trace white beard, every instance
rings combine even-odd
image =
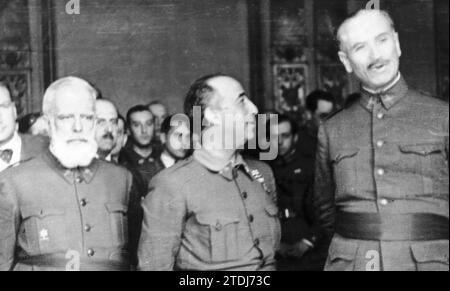
[[[98,147],[93,136],[87,138],[87,142],[68,143],[65,138],[60,137],[53,131],[53,135],[51,140],[50,149],[52,153],[65,168],[72,169],[78,167],[84,167],[88,166],[97,155],[97,151]]]

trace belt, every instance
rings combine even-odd
[[[64,254],[48,254],[44,255],[41,255],[24,257],[17,260],[17,264],[30,265],[28,266],[46,267],[62,269],[67,270],[67,269],[71,270],[70,266],[67,266],[70,264],[70,260],[66,258]],[[124,262],[108,260],[94,259],[80,258],[79,267],[79,271],[130,271],[130,266],[128,262]]]
[[[336,225],[335,232],[346,238],[364,240],[393,241],[417,241],[440,240],[449,240],[449,218],[434,214],[419,213],[409,214],[390,214],[368,213],[356,213],[344,212],[338,211],[336,218]]]

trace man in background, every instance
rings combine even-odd
[[[153,114],[154,118],[154,133],[153,140],[158,146],[161,142],[160,136],[161,132],[161,127],[162,123],[168,115],[168,111],[166,106],[160,101],[159,100],[155,100],[147,105],[149,110]]]
[[[318,271],[323,269],[327,252],[327,246],[323,239],[323,233],[315,217],[312,202],[314,175],[314,158],[305,155],[297,149],[298,138],[297,125],[294,120],[285,115],[278,115],[278,123],[270,123],[270,134],[278,138],[272,138],[271,141],[277,141],[278,155],[276,159],[270,162],[276,180],[281,223],[281,246],[279,252],[280,258],[277,263],[277,270]]]
[[[178,161],[185,158],[188,154],[191,148],[190,143],[190,127],[186,120],[177,119],[177,115],[173,115],[166,117],[161,126],[161,139],[163,146],[163,150],[161,154],[160,159],[165,168],[167,168],[173,165]]]
[[[19,163],[20,161],[27,160],[39,154],[47,147],[48,143],[46,139],[25,134],[20,134],[18,131],[18,126],[16,121],[17,117],[17,113],[15,105],[12,99],[11,92],[6,83],[0,82],[0,172],[12,165]]]
[[[98,147],[98,154],[99,158],[108,161],[112,161],[112,151],[116,145],[117,141],[118,133],[118,113],[116,108],[114,104],[110,101],[106,99],[97,99],[95,104],[96,108],[96,126],[95,139],[97,143]]]

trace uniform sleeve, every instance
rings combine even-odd
[[[186,212],[186,207],[184,197],[177,184],[175,179],[162,174],[155,176],[150,183],[148,196],[142,201],[143,217],[142,231],[138,249],[139,270],[148,271],[158,270],[163,271],[173,270],[175,262],[180,246],[182,233],[184,228]]]
[[[1,177],[0,180],[0,271],[7,271],[12,269],[14,260],[14,254],[16,243],[16,237],[18,226],[18,216],[17,205],[11,185],[7,182],[10,179]]]
[[[334,231],[335,213],[335,201],[334,197],[335,187],[332,177],[332,170],[331,163],[329,159],[329,142],[323,125],[321,125],[318,134],[318,140],[315,167],[315,178],[313,200],[313,205],[316,212],[317,219],[328,237],[332,236]]]

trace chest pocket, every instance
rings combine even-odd
[[[67,233],[65,209],[61,208],[49,208],[27,207],[22,209],[22,222],[19,237],[19,242],[23,243],[30,255],[39,254],[43,254],[64,251],[67,249]]]
[[[358,189],[357,168],[357,161],[359,152],[359,148],[344,148],[342,149],[338,149],[332,158],[332,163],[334,174],[334,179],[336,184],[337,192],[337,196],[348,194],[353,195],[357,194]]]
[[[448,163],[446,160],[443,143],[426,143],[422,144],[415,144],[399,145],[399,149],[403,156],[402,160],[404,161],[404,168],[410,172],[419,176],[422,181],[423,189],[423,193],[427,194],[435,192],[440,193],[443,187],[444,188],[448,189]]]
[[[239,248],[239,226],[240,220],[238,215],[229,213],[225,214],[198,214],[196,218],[202,229],[200,230],[205,236],[206,240],[205,242],[208,247],[210,257],[212,262],[224,262],[238,259],[240,255]]]
[[[120,203],[106,203],[105,206],[108,213],[111,232],[112,238],[112,242],[113,246],[123,246],[127,244],[128,240],[128,210],[127,206]]]

